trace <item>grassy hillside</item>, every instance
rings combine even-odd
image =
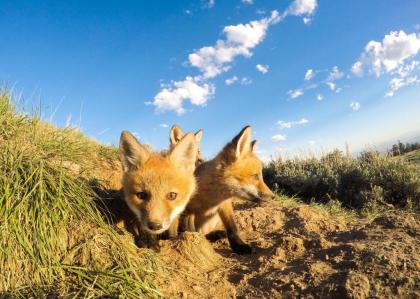
[[[0,291],[0,298],[4,295],[40,298],[50,294],[68,297],[98,297],[104,295],[120,296],[126,298],[137,298],[142,295],[157,296],[158,294],[151,282],[156,265],[155,257],[147,250],[140,250],[134,246],[127,235],[120,235],[106,223],[94,204],[95,194],[90,186],[92,181],[99,181],[106,184],[110,176],[108,170],[118,167],[116,150],[99,144],[92,140],[88,139],[76,130],[67,128],[57,129],[35,117],[17,113],[9,94],[3,91],[0,95]]]
[[[404,154],[400,157],[404,159],[404,160],[417,165],[420,166],[420,150],[415,150]]]

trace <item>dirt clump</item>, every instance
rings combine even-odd
[[[198,233],[185,232],[176,240],[163,240],[159,241],[159,252],[167,274],[161,280],[159,284],[164,290],[165,295],[171,298],[235,298],[236,294],[234,286],[228,280],[226,276],[229,269],[228,263],[226,263],[220,255],[215,252],[212,246],[207,239]]]
[[[351,271],[348,275],[345,285],[345,288],[347,292],[347,297],[353,299],[362,299],[366,298],[369,294],[370,287],[370,283],[367,277],[363,274]]]

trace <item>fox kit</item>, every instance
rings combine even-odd
[[[171,149],[186,135],[183,131],[177,124],[173,125],[170,131],[170,147]],[[197,153],[196,166],[202,163],[203,161],[200,150],[200,144],[202,137],[202,131],[201,129],[194,133],[194,135],[196,140],[197,148]]]
[[[152,235],[160,234],[167,230],[174,221],[177,221],[178,217],[184,210],[190,198],[195,190],[196,184],[194,174],[195,164],[197,157],[197,145],[195,139],[194,134],[190,133],[186,134],[180,140],[177,145],[173,146],[167,155],[163,155],[152,152],[143,145],[139,143],[135,137],[127,131],[123,131],[121,135],[119,148],[121,161],[123,166],[123,174],[122,183],[125,201],[130,209],[139,221],[142,230]]]
[[[234,252],[241,254],[252,253],[252,248],[241,239],[237,226],[234,220],[232,198],[235,197],[256,201],[274,197],[274,195],[264,182],[262,175],[262,163],[253,153],[256,141],[251,141],[251,126],[246,126],[237,136],[232,139],[215,158],[198,166],[195,172],[198,183],[196,194],[191,199],[186,210],[186,225],[188,230],[201,232],[206,235],[216,229],[222,224],[225,228],[230,245]]]

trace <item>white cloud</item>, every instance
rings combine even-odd
[[[174,81],[168,86],[164,86],[158,94],[154,97],[153,104],[158,112],[169,110],[175,111],[179,115],[185,113],[185,108],[183,108],[183,102],[187,100],[194,105],[204,106],[210,98],[214,95],[215,89],[214,85],[209,83],[205,83],[205,80],[212,78],[230,69],[230,64],[236,56],[241,55],[248,57],[252,55],[251,49],[257,45],[264,39],[267,30],[269,26],[280,21],[280,17],[277,11],[272,11],[270,16],[257,21],[252,21],[246,24],[241,24],[234,26],[227,26],[223,29],[226,36],[226,40],[217,40],[215,47],[204,47],[189,55],[189,60],[191,65],[198,68],[203,74],[195,77],[188,77],[183,81]],[[245,85],[252,83],[252,79],[242,77],[241,84]]]
[[[383,38],[382,42],[374,41],[369,41],[365,47],[364,51],[361,55],[360,58],[353,66],[357,65],[356,70],[360,70],[362,67],[366,67],[378,77],[384,72],[389,73],[405,63],[405,61],[413,57],[419,53],[420,49],[420,37],[416,33],[408,34],[401,30],[399,31],[392,31]]]
[[[302,90],[301,89],[297,89],[295,90],[290,90],[288,93],[291,99],[294,99],[303,95],[304,94]]]
[[[277,10],[273,10],[269,16],[243,24],[233,25],[224,27],[223,32],[226,38],[217,40],[213,46],[205,46],[189,54],[188,59],[190,65],[200,70],[201,74],[194,77],[188,76],[182,81],[172,81],[169,85],[163,86],[159,92],[155,96],[153,101],[146,103],[153,104],[156,108],[156,112],[170,110],[174,111],[180,115],[186,111],[183,105],[184,101],[188,101],[193,105],[197,105],[204,106],[215,93],[215,88],[213,84],[206,82],[211,79],[230,69],[232,63],[236,57],[240,56],[249,57],[253,55],[252,51],[265,37],[269,27],[279,22],[288,15],[303,16],[307,17],[313,14],[317,6],[317,0],[294,0],[286,11],[280,15]],[[212,8],[215,4],[215,0],[202,0],[203,8]],[[249,84],[253,81],[248,78],[242,78],[241,84]],[[292,99],[299,96],[304,93],[300,90],[292,94]],[[231,81],[224,80],[227,85]]]
[[[420,30],[420,24],[416,24],[415,26],[414,24],[414,29],[416,30]]]
[[[172,82],[172,86],[165,87],[154,97],[153,104],[158,112],[162,112],[168,110],[172,110],[180,115],[186,112],[183,106],[183,101],[188,100],[191,104],[200,106],[204,106],[214,93],[216,88],[211,84],[198,82],[195,78],[190,77],[186,77],[185,81],[176,81]]]
[[[313,14],[317,6],[317,0],[295,0],[289,7],[287,11],[287,13],[291,14],[296,16],[309,15]]]
[[[351,69],[352,73],[356,75],[357,76],[361,76],[363,73],[363,67],[362,69],[363,65],[362,62],[358,61],[355,63],[354,63]]]
[[[293,99],[300,96],[304,94],[305,91],[313,89],[317,89],[320,85],[326,84],[331,91],[334,91],[339,94],[342,90],[342,88],[337,88],[337,84],[334,82],[344,77],[345,73],[340,70],[338,66],[333,66],[324,77],[324,78],[320,79],[315,82],[311,81],[317,73],[321,73],[325,71],[317,71],[312,69],[308,69],[305,73],[304,79],[306,82],[296,89],[288,91],[289,97]],[[324,98],[320,93],[316,95],[317,100],[321,100]]]
[[[247,85],[252,84],[253,80],[247,77],[244,77],[240,79],[236,76],[234,76],[225,80],[225,84],[227,85],[231,85],[237,82],[238,82],[242,85]]]
[[[334,66],[329,73],[325,81],[324,81],[328,86],[330,90],[335,91],[336,89],[336,84],[333,82],[340,79],[344,76],[344,73],[336,66]],[[342,91],[341,90],[337,91],[338,92]]]
[[[257,70],[263,74],[266,74],[268,72],[269,68],[269,67],[270,66],[266,65],[257,64],[256,66]]]
[[[279,142],[284,141],[288,138],[287,137],[286,135],[278,134],[277,135],[273,135],[271,138],[272,141],[275,142]]]
[[[235,83],[238,79],[238,78],[237,76],[233,76],[233,77],[226,79],[225,82],[226,85],[231,85]]]
[[[277,124],[281,130],[282,129],[291,128],[296,125],[304,125],[308,123],[308,120],[304,118],[301,119],[297,121],[292,121],[286,122],[281,120],[277,122]]]
[[[416,60],[412,60],[411,63],[400,66],[396,72],[401,77],[406,77],[412,73],[414,71],[420,68],[420,62]]]
[[[214,7],[215,4],[215,0],[202,0],[202,7],[205,8],[209,9]]]
[[[345,74],[341,71],[339,69],[337,66],[334,66],[330,72],[327,78],[327,81],[331,82],[339,79],[343,77],[344,75]]]
[[[163,123],[159,125],[160,127],[164,128],[168,128],[168,124],[164,123]]]
[[[303,20],[304,24],[307,25],[311,24],[312,20],[312,18],[306,17],[304,17]]]
[[[203,74],[204,78],[212,78],[230,69],[230,63],[238,56],[243,56],[248,57],[252,56],[251,50],[259,44],[264,38],[269,26],[280,21],[280,17],[277,11],[272,11],[270,16],[257,21],[252,21],[248,23],[228,26],[225,27],[223,31],[226,35],[226,40],[218,40],[215,46],[211,46],[203,47],[193,53],[189,54],[189,61],[191,65],[198,68]]]
[[[242,3],[250,5],[253,4],[253,0],[241,0]]]
[[[308,141],[309,145],[313,146],[314,144],[315,146],[316,141],[314,140],[310,140]]]
[[[357,111],[359,110],[361,106],[359,102],[355,101],[356,102],[351,102],[350,107],[353,111]]]
[[[309,81],[310,80],[314,77],[314,73],[313,69],[308,69],[305,74],[304,79],[305,81]]]
[[[241,80],[241,85],[247,85],[252,84],[253,81],[251,81],[253,80],[247,77],[243,77]]]
[[[385,97],[390,97],[394,96],[395,92],[399,90],[401,88],[407,86],[416,84],[420,84],[420,79],[419,79],[416,74],[415,76],[408,77],[394,78],[390,81],[390,90],[386,93]]]
[[[330,82],[326,82],[326,83],[330,89],[330,90],[334,91],[336,88],[336,87],[335,83]]]
[[[419,61],[413,60],[420,51],[420,35],[414,33],[408,34],[401,30],[399,31],[392,31],[388,34],[384,36],[383,40],[380,42],[372,40],[367,43],[363,52],[357,62],[353,64],[352,70],[354,74],[361,76],[364,68],[378,77],[384,74],[390,74],[395,76],[389,82],[390,88],[384,96],[391,97],[402,87],[420,83],[418,77],[412,73],[419,69],[420,65]]]

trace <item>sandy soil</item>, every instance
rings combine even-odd
[[[283,206],[277,202],[271,202],[259,207],[241,203],[236,205],[236,218],[245,238],[250,241],[256,252],[249,255],[239,255],[232,253],[225,237],[212,243],[197,233],[183,233],[178,240],[168,240],[160,241],[160,255],[169,274],[161,279],[159,284],[169,298],[341,298],[420,298],[420,240],[419,235],[420,219],[418,215],[406,214],[401,212],[379,217],[370,224],[340,222],[317,210],[305,205],[291,206]]]

